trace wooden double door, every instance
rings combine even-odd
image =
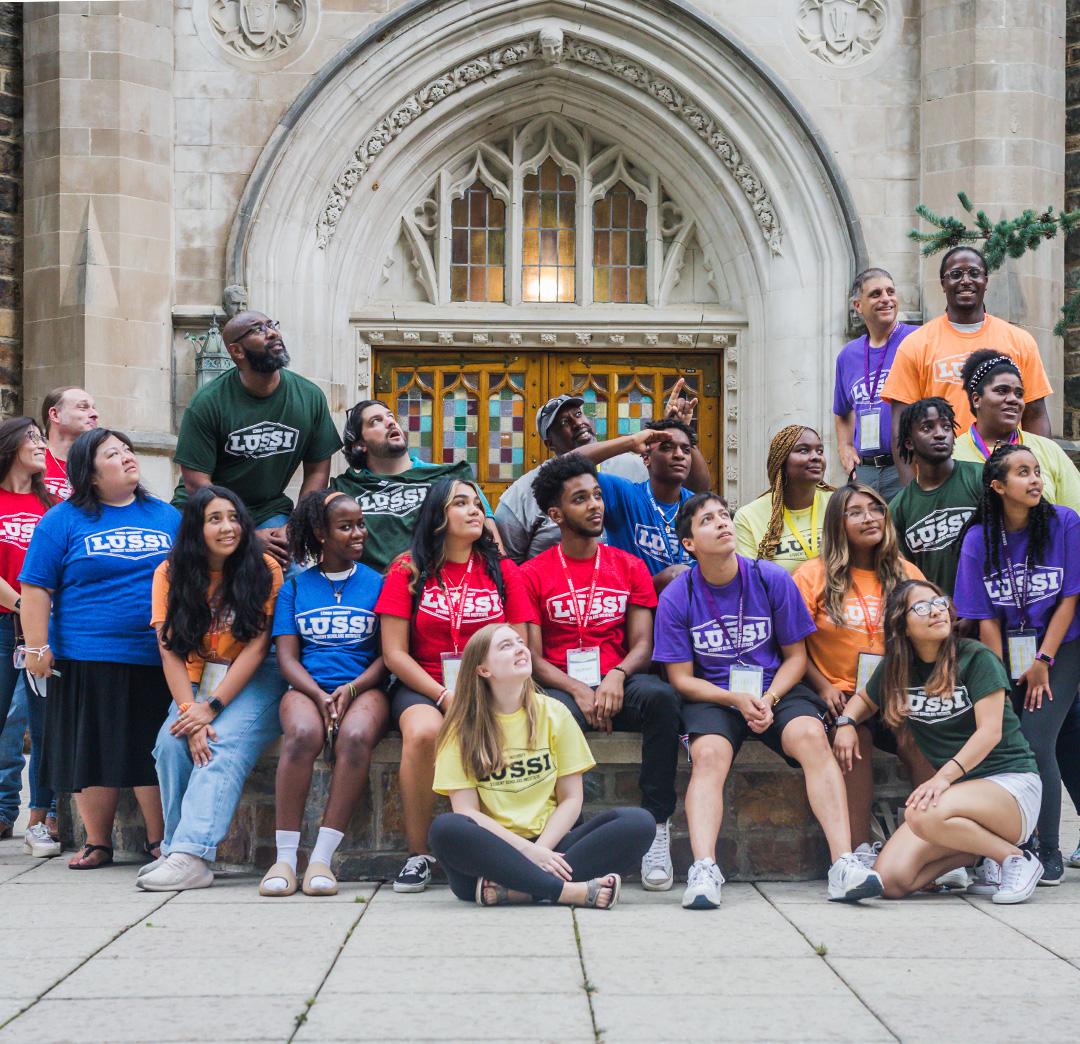
[[[719,354],[659,354],[643,347],[639,352],[591,353],[524,351],[417,352],[394,347],[379,351],[375,359],[376,395],[387,400],[408,432],[411,451],[425,461],[441,463],[467,459],[492,506],[512,481],[550,457],[536,430],[536,411],[549,398],[561,393],[580,395],[600,440],[637,431],[642,424],[662,416],[671,388],[683,376],[690,394],[699,400],[695,422],[699,445],[713,473],[713,486],[717,489],[720,440]]]

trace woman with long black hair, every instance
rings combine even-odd
[[[277,561],[262,552],[253,519],[240,499],[225,487],[210,485],[198,489],[186,502],[174,549],[154,573],[152,625],[156,630],[161,659],[173,701],[154,747],[165,818],[161,859],[141,871],[137,885],[149,891],[175,891],[212,885],[214,876],[209,866],[230,824],[246,778],[265,747],[280,734],[278,704],[285,687],[273,663],[266,663],[275,598],[283,580]]]
[[[121,788],[133,788],[147,827],[147,851],[152,855],[163,834],[160,794],[152,754],[156,733],[168,707],[169,691],[148,619],[154,570],[171,549],[180,518],[175,508],[150,495],[140,484],[139,467],[128,435],[105,428],[94,428],[77,438],[68,457],[68,479],[73,491],[71,498],[51,508],[37,525],[20,576],[26,668],[37,679],[49,679],[41,776],[55,791],[73,793],[86,830],[86,845],[68,865],[74,870],[92,870],[113,862],[112,828]]]
[[[525,624],[535,617],[517,566],[502,554],[485,526],[484,503],[474,482],[447,478],[433,484],[421,509],[409,551],[398,557],[387,573],[375,610],[380,620],[384,662],[399,681],[391,692],[391,720],[403,736],[399,780],[409,857],[394,883],[395,892],[421,892],[429,883],[434,859],[426,852],[435,796],[432,790],[436,743],[454,688],[464,648],[470,636],[487,623],[509,622],[525,637]]]
[[[1046,502],[1039,460],[1028,447],[1016,444],[998,447],[984,465],[982,498],[963,543],[955,590],[956,611],[961,617],[979,621],[979,639],[1007,663],[1012,684],[1012,697],[1025,736],[1036,757],[1043,788],[1042,808],[1038,820],[1038,854],[1045,870],[1041,884],[1057,885],[1065,874],[1059,846],[1061,780],[1056,751],[1057,737],[1073,702],[1080,679],[1080,619],[1075,614],[1080,589],[1080,517],[1070,508]]]

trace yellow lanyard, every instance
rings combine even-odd
[[[799,544],[808,560],[817,557],[818,553],[817,548],[818,539],[817,516],[818,504],[816,491],[811,509],[810,524],[810,540],[809,547],[803,539],[802,535],[795,526],[793,517],[785,505],[783,511],[784,521]]]

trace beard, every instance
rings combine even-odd
[[[265,350],[261,353],[256,353],[246,348],[242,350],[253,372],[264,374],[272,373],[288,366],[291,360],[287,350],[282,342],[280,352],[275,354]]]
[[[565,525],[568,530],[575,535],[587,538],[599,538],[604,532],[603,520],[594,528],[587,523],[579,523],[567,518],[565,521]]]

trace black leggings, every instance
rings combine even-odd
[[[429,836],[431,850],[446,873],[452,890],[459,899],[474,902],[477,878],[487,878],[509,889],[551,902],[558,901],[564,881],[539,867],[505,841],[467,816],[455,813],[444,813],[435,818]],[[640,808],[608,809],[571,830],[556,846],[573,870],[572,881],[582,882],[614,872],[625,872],[641,859],[654,840],[657,825],[651,814]]]

